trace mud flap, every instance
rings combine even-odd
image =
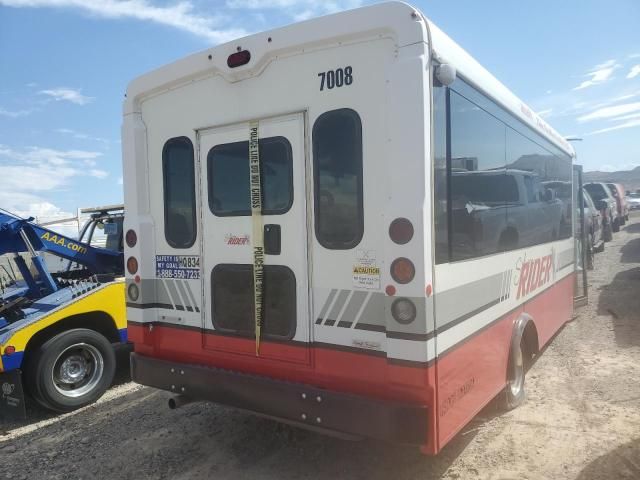
[[[11,420],[22,420],[26,419],[25,397],[22,382],[22,374],[21,370],[17,369],[8,372],[0,373],[0,418]]]

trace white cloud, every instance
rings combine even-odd
[[[74,138],[84,140],[90,140],[95,141],[106,144],[111,143],[107,139],[100,137],[89,135],[72,129],[64,128],[60,128],[53,130],[57,133],[60,133],[66,135],[68,135]]]
[[[17,191],[12,191],[0,190],[0,204],[4,209],[21,217],[25,218],[32,217],[37,218],[39,222],[43,216],[45,221],[54,218],[70,217],[74,215],[63,210],[39,196],[29,193]]]
[[[621,124],[593,131],[586,135],[595,135],[609,132],[617,130],[636,127],[640,127],[640,119],[633,119],[635,120],[630,120]]]
[[[118,178],[117,183],[119,185],[123,185],[123,178],[122,176]]]
[[[629,72],[626,77],[627,79],[631,79],[639,75],[640,75],[640,64],[632,66]]]
[[[17,118],[27,116],[31,114],[35,110],[24,110],[10,111],[0,107],[0,116],[5,116],[11,118]]]
[[[109,173],[96,169],[87,171],[84,162],[91,161],[102,156],[100,152],[77,150],[60,150],[38,147],[29,147],[21,149],[16,149],[0,144],[0,177],[3,181],[3,186],[0,190],[0,206],[5,209],[24,217],[35,216],[40,221],[44,221],[74,216],[75,214],[64,211],[50,201],[47,197],[53,193],[68,187],[69,183],[75,178],[85,176],[92,176],[98,178],[105,178]]]
[[[543,118],[548,117],[550,116],[553,111],[553,109],[552,108],[548,108],[537,112],[537,115]]]
[[[572,90],[579,90],[603,83],[610,79],[613,73],[620,65],[616,63],[616,61],[612,59],[596,66],[584,76],[586,77],[590,77],[589,80],[586,80]]]
[[[73,177],[87,174],[82,166],[82,162],[100,157],[103,153],[90,151],[74,150],[63,151],[38,147],[29,147],[21,151],[13,149],[4,145],[0,145],[0,158],[4,159],[0,164],[0,176],[3,180],[3,191],[22,192],[41,192],[54,190],[63,187]]]
[[[609,121],[618,121],[631,119],[640,118],[640,112],[635,112],[637,113],[626,114],[628,115],[622,115],[614,118],[610,118]]]
[[[215,28],[225,21],[225,17],[196,13],[191,3],[187,1],[181,1],[167,5],[157,5],[147,0],[103,0],[99,1],[73,0],[0,0],[0,5],[12,7],[26,7],[73,8],[104,18],[114,19],[129,18],[145,21],[149,21],[179,29],[207,39],[213,43],[219,43],[246,35],[246,31],[242,29],[228,28]],[[211,5],[209,10],[215,10],[215,5]]]
[[[42,90],[37,93],[44,95],[52,97],[55,101],[68,101],[75,104],[81,105],[85,105],[93,101],[95,97],[88,97],[81,94],[79,90],[68,88],[61,87],[61,88]]]
[[[363,4],[363,0],[335,0],[322,2],[315,0],[226,0],[226,6],[232,9],[265,10],[277,10],[281,13],[287,14],[296,21],[302,21],[316,16],[333,13],[344,10],[355,8]]]
[[[634,102],[630,103],[600,108],[590,113],[577,118],[578,122],[584,122],[601,119],[611,118],[635,112],[640,110],[640,102]]]
[[[103,170],[96,169],[92,169],[87,173],[91,176],[96,178],[103,179],[107,177],[109,173]]]

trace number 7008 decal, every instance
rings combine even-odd
[[[345,67],[318,73],[318,77],[320,77],[320,91],[327,89],[339,88],[345,85],[351,85],[353,82],[353,70],[351,66],[347,66]]]

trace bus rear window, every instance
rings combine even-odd
[[[325,112],[316,121],[313,128],[315,230],[319,244],[329,249],[349,249],[355,247],[361,240],[364,228],[363,198],[362,131],[360,116],[353,110],[347,108]]]
[[[250,203],[248,141],[216,145],[210,151],[207,158],[209,201],[210,210],[217,216],[251,216]],[[278,215],[286,213],[293,205],[293,161],[291,144],[285,137],[279,136],[260,139],[259,144],[262,191],[262,214],[267,215]]]
[[[195,197],[194,152],[193,145],[188,137],[177,137],[168,140],[163,147],[162,159],[163,165],[164,209],[164,228],[166,241],[172,248],[189,248],[195,243],[197,229],[196,224]]]

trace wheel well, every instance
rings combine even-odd
[[[70,316],[60,320],[36,333],[28,342],[25,349],[25,363],[33,352],[48,340],[61,332],[77,328],[83,328],[93,330],[103,335],[112,343],[116,343],[120,341],[119,332],[112,317],[107,313],[100,311],[94,311]]]

